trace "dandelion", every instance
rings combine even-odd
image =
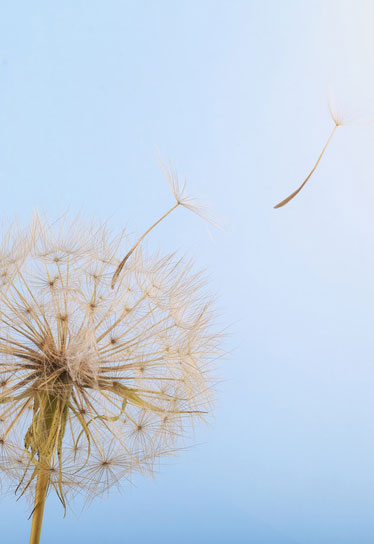
[[[219,354],[219,336],[211,330],[213,313],[210,300],[203,295],[201,275],[192,272],[191,263],[174,255],[146,254],[138,243],[127,252],[125,260],[120,261],[121,247],[128,242],[125,236],[111,237],[104,226],[83,227],[77,222],[69,226],[64,219],[52,224],[35,215],[30,228],[23,230],[15,224],[4,237],[0,249],[0,468],[4,477],[15,483],[18,496],[29,496],[33,501],[30,544],[37,544],[40,539],[45,500],[49,492],[55,491],[65,510],[70,497],[82,492],[90,499],[129,478],[136,472],[151,473],[155,462],[162,456],[175,451],[177,442],[197,420],[202,420],[211,407],[210,382],[210,361]],[[184,201],[174,184],[176,206],[192,207],[193,203]]]

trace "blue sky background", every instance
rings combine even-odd
[[[71,513],[63,520],[61,508],[53,498],[47,504],[42,543],[152,543],[319,544],[372,543],[374,539],[374,365],[373,358],[374,182],[374,125],[339,128],[315,175],[297,198],[284,209],[274,210],[272,206],[295,189],[309,171],[333,127],[326,101],[328,87],[344,118],[356,120],[374,119],[373,3],[369,1],[113,1],[14,1],[0,2],[0,164],[1,208],[5,215],[27,221],[35,207],[54,217],[67,210],[109,222],[114,232],[126,225],[135,237],[172,204],[172,198],[158,166],[157,150],[174,161],[181,176],[187,176],[189,192],[213,204],[216,213],[226,224],[225,232],[215,231],[186,210],[179,210],[153,233],[147,244],[167,251],[177,249],[195,258],[198,266],[207,269],[224,324],[231,325],[227,345],[233,352],[221,363],[216,412],[209,427],[199,429],[193,447],[160,469],[155,480],[137,479],[134,486],[93,503],[80,515]],[[10,496],[1,501],[1,540],[9,544],[29,541],[28,508]]]

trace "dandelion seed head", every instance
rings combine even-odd
[[[211,406],[209,362],[219,354],[220,337],[211,330],[214,316],[210,301],[204,294],[202,277],[192,272],[192,264],[174,255],[146,255],[138,246],[122,271],[113,289],[111,280],[128,243],[124,235],[120,238],[111,237],[106,227],[83,227],[76,222],[68,223],[65,217],[51,225],[36,216],[26,231],[15,225],[4,235],[0,248],[0,466],[4,477],[15,483],[19,494],[34,494],[38,475],[43,471],[48,474],[49,491],[55,491],[64,505],[66,493],[86,493],[88,498],[106,491],[137,472],[151,474],[155,461],[175,450],[176,443]]]

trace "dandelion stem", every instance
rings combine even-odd
[[[314,166],[309,174],[303,182],[298,189],[291,194],[285,199],[273,207],[275,208],[279,208],[285,205],[295,197],[301,190],[305,185],[315,171],[322,157],[332,138],[339,124],[335,122],[335,125],[331,133],[316,162]]]
[[[40,471],[37,478],[37,482],[36,486],[34,508],[33,512],[31,532],[30,537],[30,544],[39,544],[42,526],[43,516],[46,497],[47,492],[49,483],[49,471],[46,466],[46,469]]]
[[[160,218],[150,227],[146,230],[136,243],[126,255],[117,268],[112,278],[111,287],[113,289],[118,278],[126,262],[131,255],[142,241],[149,233],[155,227],[161,222],[181,204],[178,200],[177,203],[172,207]]]
[[[66,419],[64,419],[64,413],[67,409],[67,405],[58,396],[49,393],[39,396],[38,403],[39,412],[38,410],[34,416],[31,430],[26,435],[24,443],[32,449],[36,447],[39,458],[36,469],[37,471],[37,479],[34,502],[34,508],[32,514],[32,524],[30,538],[30,544],[39,544],[41,532],[44,509],[46,497],[50,481],[50,476],[51,462],[58,443],[62,441],[65,428]],[[59,497],[65,508],[65,502],[63,497]]]

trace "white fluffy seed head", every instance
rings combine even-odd
[[[138,247],[122,271],[113,290],[111,278],[127,248],[126,238],[114,239],[104,227],[88,227],[75,222],[70,224],[63,220],[50,225],[36,216],[30,228],[24,231],[14,225],[4,237],[0,249],[0,470],[16,483],[20,492],[33,491],[40,470],[50,470],[50,489],[54,489],[64,504],[66,491],[86,492],[90,496],[101,492],[137,471],[151,471],[155,461],[175,449],[178,439],[184,436],[196,419],[202,419],[211,406],[209,363],[219,355],[219,336],[211,330],[213,314],[210,301],[203,295],[201,277],[191,271],[191,263],[175,255],[147,256]]]

